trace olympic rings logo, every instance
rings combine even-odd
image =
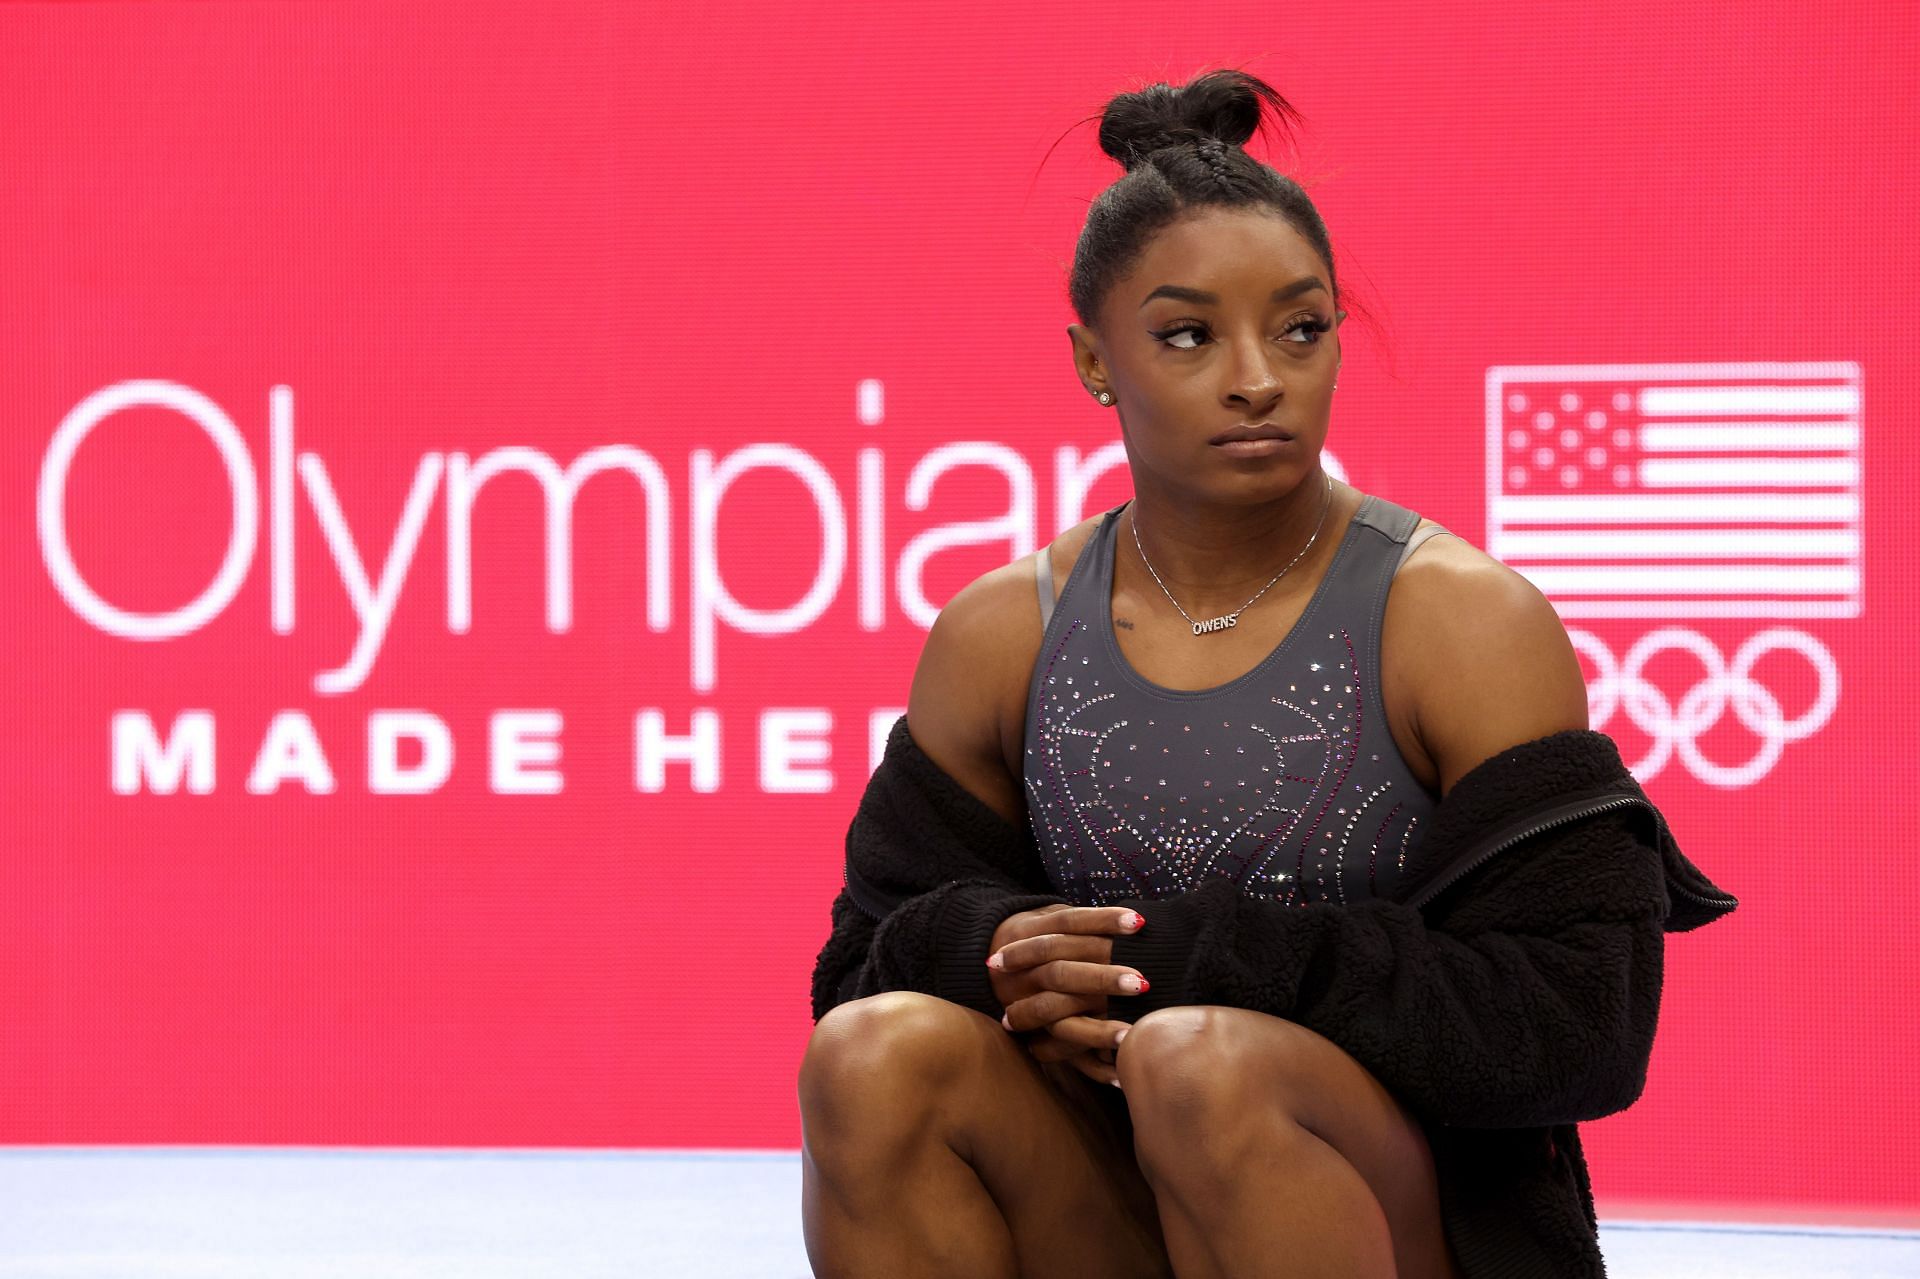
[[[1831,653],[1813,636],[1787,627],[1756,632],[1740,645],[1730,663],[1712,641],[1684,627],[1664,627],[1641,636],[1618,662],[1601,639],[1587,631],[1568,629],[1574,648],[1592,661],[1599,673],[1588,685],[1590,727],[1602,731],[1617,709],[1623,709],[1632,724],[1653,739],[1652,749],[1629,769],[1642,783],[1661,772],[1677,752],[1688,770],[1702,782],[1727,789],[1748,786],[1766,777],[1788,743],[1808,737],[1828,723],[1839,696],[1839,670]],[[1751,676],[1752,669],[1766,654],[1789,649],[1807,660],[1819,683],[1813,705],[1793,719],[1784,718],[1778,697]],[[1700,735],[1718,723],[1729,705],[1740,723],[1759,738],[1758,750],[1744,763],[1728,765],[1706,758],[1697,741]],[[1703,676],[1680,697],[1677,710],[1667,696],[1641,674],[1653,657],[1670,650],[1686,652],[1699,662]]]

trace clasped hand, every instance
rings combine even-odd
[[[1026,1035],[1027,1048],[1041,1061],[1066,1061],[1097,1082],[1117,1083],[1112,1054],[1129,1028],[1127,1023],[1106,1019],[1109,994],[1134,994],[1146,988],[1145,979],[1136,970],[1111,963],[1112,936],[1136,933],[1145,920],[1131,909],[1116,907],[1079,907],[1057,904],[1009,915],[994,932],[988,961],[990,985],[1006,1011],[1003,1022],[1011,1032]]]

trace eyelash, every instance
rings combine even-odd
[[[1313,340],[1300,344],[1309,347],[1319,345],[1321,335],[1332,327],[1328,322],[1313,318],[1306,318],[1286,328],[1285,334],[1303,330],[1315,334]],[[1195,323],[1188,323],[1157,331],[1150,331],[1150,336],[1176,350],[1197,350],[1198,346],[1177,347],[1167,340],[1175,335],[1186,331],[1206,332],[1205,326]]]

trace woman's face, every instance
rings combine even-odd
[[[1183,217],[1156,235],[1130,273],[1117,281],[1104,300],[1096,330],[1070,325],[1078,371],[1090,390],[1112,392],[1137,485],[1148,474],[1170,493],[1189,499],[1232,503],[1267,500],[1289,491],[1314,472],[1325,440],[1339,354],[1336,330],[1345,313],[1335,311],[1327,266],[1309,242],[1280,217],[1267,212],[1208,208]],[[1293,438],[1249,445],[1223,441],[1221,433],[1246,425],[1279,429]]]

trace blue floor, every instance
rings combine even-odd
[[[797,1152],[416,1151],[197,1147],[163,1148],[0,1147],[0,1277],[7,1279],[254,1279],[491,1279],[686,1276],[704,1279],[810,1279],[799,1222],[800,1171]],[[1602,1221],[1602,1242],[1613,1279],[1702,1279],[1840,1274],[1856,1279],[1909,1279],[1920,1274],[1920,1232],[1700,1222]]]

